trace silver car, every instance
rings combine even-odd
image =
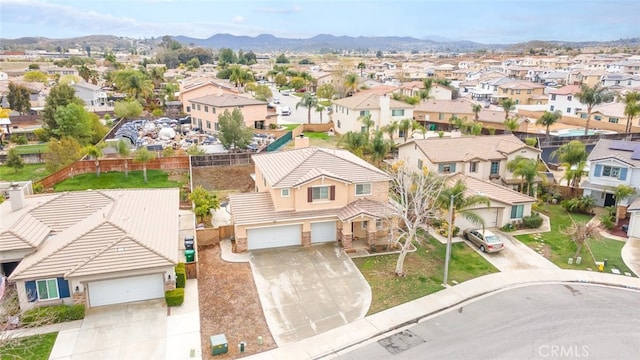
[[[504,244],[498,236],[488,230],[476,229],[466,229],[464,232],[464,237],[468,240],[475,244],[483,252],[489,253],[496,252],[500,251],[504,249]]]

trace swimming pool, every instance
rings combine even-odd
[[[583,136],[585,132],[584,129],[576,128],[574,129],[562,129],[555,131],[550,131],[550,135],[562,137]],[[598,135],[613,134],[617,134],[617,132],[608,130],[596,130],[590,129],[588,131],[588,135]]]

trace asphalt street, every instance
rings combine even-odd
[[[280,114],[283,107],[288,106],[291,110],[291,115],[287,116],[278,116],[278,124],[292,124],[296,123],[300,124],[308,122],[308,109],[301,106],[296,109],[296,105],[300,100],[301,98],[292,94],[286,96],[281,93],[275,88],[271,88],[273,94],[273,98],[278,98],[281,104],[275,104],[278,114]],[[320,124],[320,114],[312,108],[311,115],[311,124]],[[325,109],[322,115],[322,123],[325,123],[329,122],[329,115]]]
[[[336,358],[344,360],[373,359],[579,359],[637,359],[640,352],[640,314],[637,310],[637,305],[640,301],[640,293],[635,291],[586,285],[536,285],[504,291],[481,299],[409,327],[370,340],[364,345]]]

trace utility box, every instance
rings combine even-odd
[[[185,250],[185,259],[187,263],[194,262],[195,260],[195,250]]]
[[[228,352],[228,345],[226,337],[224,334],[219,334],[210,337],[211,354],[214,355],[224,354]]]

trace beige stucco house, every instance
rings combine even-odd
[[[179,100],[182,104],[184,113],[187,114],[191,113],[191,106],[190,101],[193,99],[200,98],[209,95],[234,94],[239,94],[240,90],[228,82],[223,82],[219,80],[208,77],[193,77],[183,80],[180,84]]]
[[[268,117],[267,110],[267,102],[235,94],[222,94],[218,95],[209,95],[190,100],[191,114],[191,119],[193,126],[197,127],[208,133],[217,132],[219,128],[218,121],[219,116],[227,110],[230,114],[236,108],[241,110],[244,120],[245,125],[250,128],[263,129],[268,128],[270,124],[276,122],[276,118]]]
[[[21,308],[25,309],[56,304],[83,304],[90,307],[160,298],[164,297],[165,291],[175,287],[175,266],[179,260],[179,189],[120,190],[83,191],[27,196],[23,188],[17,187],[9,190],[11,199],[0,205],[0,260],[10,282],[15,282]]]
[[[316,243],[339,241],[347,250],[358,243],[370,245],[382,239],[387,242],[391,222],[388,218],[388,196],[390,176],[345,149],[304,148],[254,155],[256,193],[235,194],[230,196],[230,207],[235,230],[236,250],[241,251],[288,246],[306,246]]]
[[[409,119],[413,119],[413,106],[403,102],[395,100],[387,95],[379,95],[372,93],[360,95],[360,94],[333,101],[333,108],[332,119],[335,125],[335,131],[340,134],[344,134],[350,131],[355,132],[359,132],[364,131],[364,126],[361,120],[363,116],[370,115],[374,125],[373,130],[377,130],[395,120]]]

